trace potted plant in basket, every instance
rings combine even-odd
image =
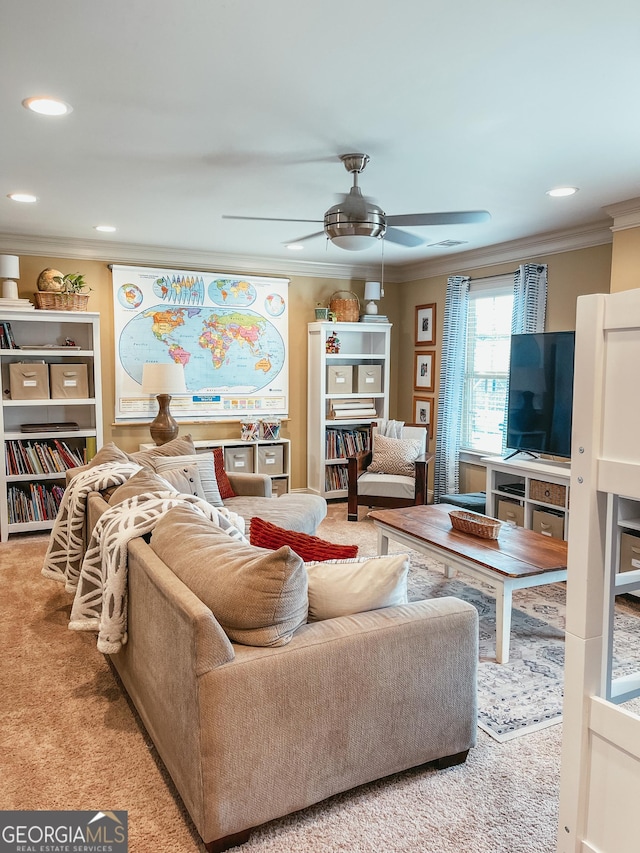
[[[82,273],[71,273],[63,274],[56,270],[47,269],[41,273],[38,282],[38,292],[36,296],[36,303],[38,308],[54,310],[71,310],[82,311],[86,310],[89,297],[87,292],[92,289],[87,284]]]

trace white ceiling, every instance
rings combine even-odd
[[[293,257],[283,243],[322,229],[322,224],[224,221],[223,214],[318,220],[352,182],[337,156],[356,150],[372,156],[360,182],[362,189],[390,215],[485,208],[493,215],[490,223],[409,229],[426,241],[416,249],[385,243],[384,262],[392,267],[610,220],[602,207],[640,196],[640,3],[636,0],[539,0],[535,3],[518,0],[325,0],[321,4],[290,0],[1,0],[0,147],[0,234],[9,249],[12,236],[98,242],[104,257],[126,245],[207,257],[272,259],[276,263],[379,264],[381,248],[348,253],[317,237]],[[74,106],[69,117],[49,119],[26,111],[20,101],[38,93],[57,96]],[[581,188],[572,198],[551,199],[545,190],[567,184]],[[39,196],[35,206],[10,202],[6,193],[21,190]],[[99,235],[92,227],[101,223],[116,225],[115,235]],[[444,240],[467,241],[452,249],[429,246]]]

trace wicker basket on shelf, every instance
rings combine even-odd
[[[358,295],[350,291],[336,291],[330,298],[329,308],[335,315],[337,322],[359,322],[360,306]]]
[[[89,295],[71,292],[61,292],[39,291],[35,293],[35,300],[36,308],[40,309],[51,310],[78,311],[86,311]]]
[[[501,522],[495,519],[479,514],[462,510],[456,510],[449,513],[452,525],[456,529],[484,539],[497,539],[499,530],[501,526]]]

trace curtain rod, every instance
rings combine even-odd
[[[470,277],[470,281],[479,281],[491,279],[495,279],[503,277],[509,277],[514,275],[519,270],[513,270],[513,271],[500,274],[493,275],[481,277]]]

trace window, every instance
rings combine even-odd
[[[502,453],[505,421],[513,305],[513,279],[502,276],[470,284],[469,298],[461,435],[461,449],[491,454]]]

